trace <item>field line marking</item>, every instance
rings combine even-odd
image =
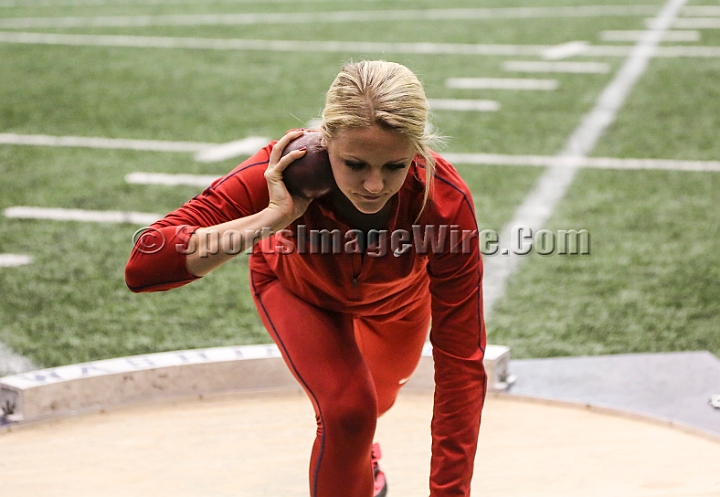
[[[522,72],[530,72],[537,73],[541,72],[564,73],[593,73],[602,74],[610,72],[610,67],[608,63],[592,62],[578,62],[556,61],[507,61],[502,64],[505,71]]]
[[[720,6],[686,6],[682,11],[683,15],[688,16],[710,17],[715,16],[720,16]]]
[[[716,58],[720,57],[720,46],[664,46],[658,48],[655,57],[670,58],[690,57],[695,58]]]
[[[123,149],[147,151],[174,152],[198,152],[218,145],[214,143],[207,143],[176,141],[142,140],[92,137],[64,136],[36,135],[0,133],[0,144],[60,147],[71,147],[113,149]]]
[[[97,46],[139,48],[167,48],[217,50],[273,51],[284,52],[320,52],[325,53],[370,52],[378,53],[389,52],[399,53],[453,55],[540,55],[548,46],[493,44],[432,43],[422,42],[417,43],[318,41],[239,39],[145,36],[111,35],[84,35],[17,32],[0,32],[0,42],[13,43],[82,46]]]
[[[676,28],[685,29],[720,29],[720,18],[716,17],[698,17],[696,18],[684,18],[676,19],[673,26]]]
[[[500,105],[498,102],[490,100],[478,100],[456,99],[427,99],[430,109],[435,110],[458,111],[494,112],[500,110]]]
[[[604,88],[592,110],[584,116],[579,125],[570,136],[558,156],[559,162],[588,157],[609,125],[613,122],[631,90],[646,70],[647,66],[662,38],[663,34],[670,26],[687,0],[668,0],[659,13],[652,26],[634,47],[631,53],[608,85]],[[541,228],[550,218],[574,179],[578,166],[554,165],[546,169],[522,203],[516,210],[512,219],[501,231],[500,240],[510,240],[515,227],[526,226],[534,231]],[[496,302],[504,295],[509,278],[515,273],[521,260],[520,256],[510,254],[506,256],[486,257],[485,262],[484,297],[486,318],[490,316]]]
[[[2,31],[0,35],[0,43],[36,44],[45,45],[117,47],[128,48],[152,48],[218,50],[335,53],[353,53],[357,52],[438,55],[499,56],[540,56],[554,45],[478,44],[410,42],[404,43],[276,40],[141,36],[115,35],[79,35]],[[720,58],[720,46],[664,46],[655,51],[655,57],[669,57]],[[589,45],[583,55],[602,57],[627,57],[633,50],[632,46],[603,45],[597,46]]]
[[[658,169],[692,171],[717,171],[720,167],[720,161],[618,158],[583,157],[560,161],[557,156],[493,154],[489,153],[449,153],[442,153],[450,162],[468,164],[519,166],[538,166],[543,167],[555,165],[561,166],[576,165],[580,167],[615,169]],[[226,144],[219,144],[199,142],[110,139],[97,137],[81,137],[38,135],[0,134],[0,144],[28,145],[33,146],[81,147],[121,149],[128,147],[134,150],[142,150],[166,152],[209,152],[226,147],[237,152],[242,148],[238,155],[255,153],[260,148],[270,142],[268,138],[252,137]],[[183,183],[181,179],[169,180],[153,179],[139,180],[144,176],[132,176],[130,183],[147,184],[182,184],[201,186],[208,179],[208,184],[219,176],[199,175],[175,175],[155,173],[132,173],[132,175],[147,174],[146,178],[175,177],[188,177],[188,183]],[[491,88],[504,85],[506,81],[523,84],[528,81],[555,82],[554,80],[508,79],[500,78],[477,78],[481,84],[473,87],[476,78],[449,78],[455,82],[450,88]],[[319,126],[319,121],[308,122],[308,127]],[[490,84],[485,86],[486,80],[490,80]]]
[[[157,214],[134,212],[112,211],[103,211],[59,208],[47,208],[37,207],[17,206],[4,209],[4,217],[18,219],[31,219],[61,221],[96,222],[101,223],[124,223],[144,225],[149,225],[163,217]]]
[[[39,28],[112,27],[231,25],[333,23],[465,20],[558,18],[575,17],[638,16],[650,15],[652,11],[647,6],[578,6],[574,7],[529,7],[495,8],[420,9],[307,12],[220,14],[189,14],[167,15],[45,17],[8,18],[0,19],[0,28],[18,29]]]
[[[544,59],[549,60],[558,60],[584,54],[588,48],[588,43],[585,41],[574,41],[572,42],[564,43],[544,50],[541,54]]]
[[[0,268],[7,267],[17,267],[30,264],[32,263],[32,257],[26,255],[5,253],[0,253]]]
[[[496,154],[444,153],[443,157],[454,164],[497,165],[495,166],[574,167],[622,170],[664,170],[720,172],[720,161],[652,159],[615,158],[593,157],[579,157],[561,158],[554,156],[512,155]]]
[[[172,152],[188,152],[195,153],[196,160],[203,162],[216,162],[243,155],[251,155],[270,142],[269,138],[253,136],[224,144],[200,142],[147,140],[68,136],[33,135],[0,133],[0,145],[18,145],[112,149],[119,149],[143,151]]]
[[[574,157],[563,159],[553,156],[534,156],[491,154],[444,153],[443,157],[454,164],[492,165],[493,166],[576,167],[621,170],[675,170],[689,172],[720,172],[720,161],[703,161],[652,159],[631,159]],[[125,181],[130,184],[174,186],[184,185],[205,188],[220,177],[216,175],[175,174],[139,172],[134,172],[125,176]]]
[[[220,176],[204,175],[182,174],[148,173],[144,172],[134,172],[125,175],[125,181],[130,184],[154,185],[175,186],[181,185],[192,186],[207,187]]]
[[[122,0],[118,1],[100,0],[0,0],[0,7],[85,6],[150,5],[191,5],[205,3],[201,0]],[[578,9],[583,17],[602,16],[639,16],[654,15],[657,10],[657,5],[637,5],[615,6],[599,5],[601,6],[561,7],[564,11],[571,13],[573,9]],[[720,6],[685,6],[682,11],[682,15],[695,16],[720,16]],[[290,3],[296,4],[297,0],[214,0],[215,3],[238,4],[271,3],[275,4]],[[342,0],[303,0],[310,3],[334,3],[343,4]],[[357,0],[356,3],[379,3],[385,0]],[[535,10],[548,9],[554,9],[558,7],[531,7]]]
[[[0,7],[37,7],[50,6],[54,7],[63,6],[89,7],[106,6],[151,5],[162,5],[166,6],[179,5],[191,5],[202,4],[206,6],[207,2],[202,0],[93,0],[36,0],[32,1],[20,0],[0,0]],[[213,0],[213,3],[236,4],[270,3],[270,4],[289,3],[297,3],[297,0]],[[307,3],[342,3],[342,0],[302,0]],[[377,3],[385,0],[357,0],[357,3]],[[409,0],[399,0],[402,1],[411,1]]]
[[[654,58],[679,58],[683,57],[690,58],[716,58],[720,57],[720,46],[685,46],[681,45],[675,46],[666,46],[657,47],[654,53]],[[633,46],[609,45],[600,45],[594,46],[590,45],[584,56],[607,57],[626,57],[632,52]]]
[[[252,136],[244,139],[209,147],[198,151],[195,155],[195,160],[201,162],[218,162],[244,155],[252,155],[271,141],[271,139],[263,137]]]
[[[644,34],[644,30],[607,30],[600,33],[599,37],[601,41],[608,42],[612,42],[616,41],[623,42],[637,42]],[[676,42],[695,42],[700,41],[701,35],[699,31],[695,30],[669,30],[664,33],[663,41]]]
[[[549,79],[510,78],[448,78],[445,82],[445,87],[453,89],[490,89],[513,90],[542,90],[549,91],[556,90],[559,86],[558,80]]]

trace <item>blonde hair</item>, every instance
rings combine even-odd
[[[424,159],[426,170],[426,184],[421,213],[428,201],[435,172],[435,162],[431,154],[429,145],[436,137],[429,131],[428,120],[429,109],[426,97],[421,83],[415,74],[405,66],[391,62],[378,60],[354,62],[344,65],[327,92],[325,106],[320,127],[325,143],[333,139],[340,132],[347,129],[377,126],[382,129],[397,132],[409,139],[415,149],[415,153]]]

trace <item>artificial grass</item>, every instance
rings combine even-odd
[[[613,75],[513,74],[502,70],[503,57],[432,56],[401,54],[319,54],[17,45],[0,44],[0,132],[215,142],[221,143],[253,135],[274,138],[320,114],[324,93],[342,63],[352,58],[381,57],[406,64],[421,76],[430,98],[480,98],[500,101],[498,113],[435,112],[433,122],[448,139],[447,151],[552,155],[558,152]],[[529,256],[488,322],[490,342],[510,345],[515,357],[706,349],[718,354],[718,220],[719,176],[711,173],[582,170],[547,229],[588,229],[592,236],[591,256]],[[17,220],[0,217],[0,252],[33,255],[33,265],[0,269],[0,341],[44,367],[147,352],[269,341],[257,317],[247,287],[246,256],[241,256],[194,284],[169,292],[135,295],[125,288],[122,274],[136,226]],[[195,163],[191,154],[12,146],[0,145],[0,209],[16,205],[166,213],[199,192],[201,188],[127,185],[123,176],[134,171],[222,175],[242,158],[211,164]],[[655,59],[595,151],[597,156],[719,159],[720,151],[714,137],[719,113],[713,77],[719,67],[714,59]],[[582,38],[594,43],[602,29],[638,29],[643,17],[487,21],[425,24],[400,23],[391,31],[385,23],[255,27],[236,31],[247,37],[366,40],[553,44]],[[502,229],[543,169],[458,165],[474,194],[480,229]],[[2,9],[0,16],[100,15],[348,9],[345,4],[329,2],[289,3],[208,3],[145,5],[127,2],[103,6],[27,6]],[[561,88],[555,92],[461,91],[444,88],[447,77],[537,77],[559,79]],[[359,2],[353,9],[530,6],[526,1],[424,1]],[[71,32],[229,36],[236,28],[172,28],[75,30]],[[531,6],[583,5],[580,0],[541,0]],[[626,0],[599,0],[593,5],[626,5]],[[604,59],[615,72],[623,59]]]
[[[295,0],[239,0],[235,1],[223,0],[173,0],[145,2],[141,0],[120,0],[99,2],[76,0],[5,0],[0,4],[2,17],[45,17],[107,15],[152,15],[175,14],[180,10],[186,14],[201,13],[266,12],[360,10],[452,8],[503,8],[526,7],[530,4],[525,0],[483,0],[481,4],[476,0],[452,0],[440,3],[436,0],[362,0],[354,2],[350,5],[342,0],[299,1]],[[588,5],[586,0],[537,0],[531,3],[533,7],[555,7]],[[627,0],[594,0],[591,5],[628,5]],[[640,5],[653,6],[662,5],[662,0],[645,0]]]
[[[377,19],[354,22],[324,22],[321,16],[308,23],[279,23],[233,24],[164,24],[160,20],[154,25],[137,27],[131,26],[28,27],[21,30],[32,32],[105,35],[152,36],[168,36],[182,38],[285,40],[304,41],[330,40],[352,42],[411,43],[507,44],[532,45],[554,45],[582,39],[599,45],[599,32],[606,30],[643,30],[645,17],[641,16],[618,16],[574,17],[570,23],[567,18],[537,18],[533,17],[464,19],[399,21],[379,15]],[[292,10],[283,9],[272,14],[293,16]],[[408,10],[406,7],[382,10]],[[312,13],[302,9],[299,13]]]
[[[720,127],[720,88],[717,84],[717,76],[720,71],[720,59],[654,59],[645,74],[632,93],[628,101],[594,152],[596,156],[698,160],[718,160],[720,156],[720,142],[717,131]]]
[[[0,45],[0,57],[11,62],[8,70],[0,73],[0,128],[4,132],[209,142],[227,142],[251,135],[277,137],[290,128],[301,126],[320,112],[326,90],[341,63],[335,55],[309,55],[297,57],[292,54],[269,54],[257,52],[171,51],[143,49],[133,50],[97,47],[81,47]]]
[[[161,351],[244,343],[265,343],[268,339],[256,315],[248,288],[245,256],[240,257],[189,287],[167,292],[148,294],[132,294],[124,284],[123,269],[131,247],[130,238],[136,227],[125,225],[102,225],[90,223],[27,221],[4,221],[2,248],[10,247],[34,257],[34,264],[3,270],[0,274],[4,296],[0,311],[0,340],[38,364],[46,367],[105,358]]]
[[[325,92],[341,64],[350,59],[339,54],[238,53],[172,50],[126,49],[95,47],[0,47],[0,53],[17,62],[12,70],[0,75],[0,115],[4,132],[215,142],[226,142],[252,135],[276,138],[290,128],[303,126],[321,112]],[[466,67],[467,57],[403,57],[393,58],[410,66],[424,80],[429,98],[487,98],[500,101],[502,112],[492,113],[435,111],[434,121],[442,133],[450,137],[449,146],[456,152],[485,152],[528,154],[554,154],[561,148],[582,114],[589,109],[597,92],[607,83],[610,75],[552,75],[561,82],[561,90],[552,92],[457,91],[444,88],[446,77],[509,77],[500,69],[502,58],[483,58],[475,67]]]
[[[488,327],[489,341],[510,346],[514,358],[696,350],[708,350],[720,356],[720,267],[717,255],[720,251],[720,210],[708,207],[711,198],[720,198],[720,176],[716,173],[691,173],[676,171],[610,171],[586,170],[580,172],[569,194],[549,224],[549,229],[584,228],[591,233],[591,254],[586,256],[530,256],[523,263],[518,274],[511,280],[506,296],[498,303]]]

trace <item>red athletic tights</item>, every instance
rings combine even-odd
[[[315,409],[317,424],[317,435],[312,449],[310,469],[310,496],[315,497],[373,497],[373,478],[370,453],[378,417],[392,406],[400,388],[417,366],[427,335],[430,318],[430,301],[420,302],[400,318],[384,319],[375,316],[358,318],[347,314],[319,309],[286,290],[279,281],[257,273],[252,273],[255,302],[262,320],[280,350],[289,369],[305,390]]]

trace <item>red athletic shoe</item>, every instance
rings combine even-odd
[[[371,456],[374,475],[374,490],[373,497],[386,497],[387,493],[387,483],[384,472],[380,470],[378,462],[382,456],[379,444],[375,443],[372,447]]]

